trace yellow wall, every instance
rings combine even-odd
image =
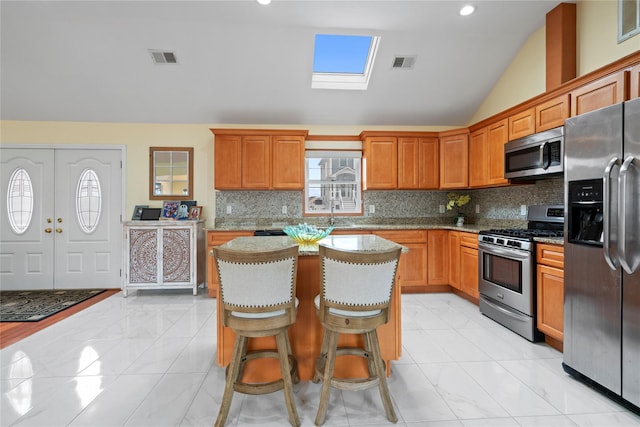
[[[577,44],[577,76],[581,76],[604,66],[616,60],[640,50],[640,34],[618,44],[617,39],[617,0],[578,0],[576,4]],[[493,88],[473,117],[469,124],[475,123],[538,95],[545,91],[545,52],[546,48],[545,27],[542,27],[529,38]]]

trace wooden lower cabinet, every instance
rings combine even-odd
[[[454,288],[460,290],[460,233],[456,231],[449,231],[448,236],[449,268],[449,285]]]
[[[221,245],[237,237],[248,236],[252,236],[254,232],[248,231],[207,231],[207,280],[208,296],[216,299],[219,286],[219,280],[214,258],[209,255],[213,247]]]
[[[399,282],[402,293],[426,292],[428,283],[427,234],[427,230],[377,230],[372,233],[391,241],[395,242],[408,248],[408,252],[402,254],[398,268],[399,270]]]
[[[563,314],[564,292],[564,248],[559,245],[542,244],[538,243],[536,247],[537,269],[537,329],[549,337],[557,341],[561,344],[563,340]]]
[[[474,233],[461,232],[460,235],[460,290],[477,301],[479,297],[478,284],[478,235]]]
[[[436,285],[446,285],[449,283],[448,270],[449,259],[448,242],[448,230],[428,230],[427,235],[427,285],[431,286]]]

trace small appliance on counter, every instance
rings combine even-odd
[[[564,222],[564,205],[535,205],[528,208],[528,225],[526,229],[496,229],[479,232],[479,306],[482,313],[532,342],[540,340],[543,336],[536,328],[536,297],[535,244],[534,237],[560,238],[563,236]]]

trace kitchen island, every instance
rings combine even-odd
[[[319,260],[317,247],[305,247],[299,252],[296,295],[299,300],[299,306],[296,321],[289,331],[292,351],[298,362],[299,373],[302,380],[310,380],[313,376],[315,360],[319,353],[322,339],[322,328],[315,312],[313,300],[320,291]],[[401,308],[400,287],[396,285],[392,299],[390,322],[378,328],[381,351],[386,364],[387,374],[390,375],[390,361],[399,359],[401,352]],[[372,234],[364,235],[343,235],[329,236],[320,242],[326,245],[341,250],[372,252],[402,246],[388,240]],[[244,251],[268,250],[286,247],[296,243],[287,236],[272,236],[270,237],[238,237],[222,245],[220,247]],[[231,359],[235,335],[231,329],[223,326],[221,320],[221,300],[218,296],[217,349],[217,363],[221,366],[227,366]],[[247,363],[244,372],[245,381],[270,381],[280,375],[277,359],[266,359]],[[366,362],[357,358],[345,357],[336,362],[335,376],[346,377],[366,376]],[[250,340],[249,348],[275,348],[275,340],[271,337]],[[339,346],[348,346],[361,345],[361,336],[340,335]]]

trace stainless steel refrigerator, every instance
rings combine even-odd
[[[568,119],[565,124],[565,257],[564,344],[563,366],[565,370],[576,377],[594,384],[606,393],[637,410],[640,406],[640,98],[601,109]]]

